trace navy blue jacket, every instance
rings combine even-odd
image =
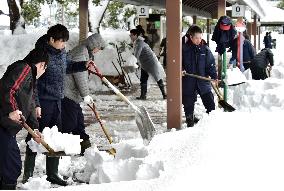
[[[215,64],[215,60],[213,55],[208,46],[203,43],[198,46],[194,45],[190,40],[187,43],[183,44],[182,49],[182,70],[185,70],[187,73],[199,75],[204,77],[208,77],[209,76],[213,79],[217,79],[217,74]],[[201,96],[202,95],[207,93],[211,91],[211,86],[210,82],[192,77],[187,76],[183,76],[182,81],[182,91],[183,95],[193,95],[196,93],[197,87],[200,91]]]
[[[38,79],[37,86],[37,90],[39,99],[54,100],[61,100],[64,96],[63,85],[64,87],[64,76],[68,73],[81,72],[86,70],[85,62],[72,62],[69,60],[67,60],[67,55],[65,49],[61,50],[56,49],[48,44],[47,39],[43,38],[46,36],[44,36],[40,38],[36,44],[36,48],[37,47],[45,48],[48,52],[49,58],[48,66],[44,74]]]
[[[249,40],[245,39],[244,38],[243,51],[243,62],[251,62],[253,59],[255,55],[255,50],[253,46]],[[238,45],[237,44],[237,39],[238,38],[234,39],[232,47],[232,59],[236,59],[237,60]]]

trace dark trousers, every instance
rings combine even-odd
[[[149,75],[146,71],[141,68],[141,72],[140,85],[147,85],[147,80],[148,82]]]
[[[197,99],[197,93],[196,93],[192,95],[183,95],[182,98],[183,107],[184,107],[185,116],[189,116],[194,114],[194,105]],[[215,110],[214,96],[213,96],[212,92],[211,92],[201,95],[200,96],[207,113],[212,112],[210,111]]]
[[[45,127],[47,127],[51,128],[56,125],[58,127],[58,131],[61,132],[62,128],[61,115],[61,100],[42,100],[41,98],[40,102],[42,115],[41,114],[41,118],[37,119],[39,120],[39,131],[42,132]],[[26,142],[30,140],[32,138],[30,134],[29,133],[26,139]]]
[[[84,140],[89,139],[89,135],[85,132],[84,118],[83,114],[82,109],[79,104],[74,101],[70,99],[65,97],[62,101],[62,132],[65,133],[71,133],[75,135],[80,135],[80,138]]]
[[[41,118],[37,119],[39,120],[39,131],[42,132],[45,127],[47,127],[51,128],[56,125],[58,128],[58,129],[60,133],[62,129],[61,118],[61,100],[42,100],[41,98],[40,102],[42,115],[41,114]],[[26,153],[33,154],[37,155],[35,154],[37,153],[33,153],[29,147],[27,145],[26,149]],[[29,133],[26,138],[26,142],[28,142],[32,137]]]
[[[266,69],[265,68],[261,68],[254,65],[252,66],[251,67],[252,79],[257,80],[263,80],[267,78],[268,77],[266,73]]]
[[[21,160],[20,151],[17,144],[16,140],[16,136],[12,136],[7,130],[2,127],[0,127],[0,179],[2,184],[17,184],[17,180],[21,173],[22,164]]]

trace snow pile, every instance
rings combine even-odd
[[[146,148],[143,144],[138,145],[137,141],[129,142],[122,142],[115,146],[117,153],[115,158],[107,153],[99,151],[95,148],[89,149],[85,152],[86,165],[81,173],[76,173],[76,178],[82,181],[89,182],[95,184],[135,180],[147,180],[159,177],[160,175],[160,171],[164,170],[162,162],[154,160],[152,161],[148,161],[145,159],[148,155],[148,152]]]
[[[58,130],[57,126],[53,126],[51,129],[47,127],[45,128],[44,129],[42,133],[43,139],[55,152],[62,151],[63,151],[67,154],[79,154],[81,150],[80,142],[83,141],[81,140],[79,135],[75,135],[64,133],[60,133]],[[36,143],[32,138],[27,144],[29,145],[30,149],[34,152],[40,153],[47,152],[46,148],[41,144]]]
[[[248,81],[247,80],[245,76],[240,70],[239,68],[230,68],[232,69],[228,69],[227,72],[227,78],[226,80],[228,81],[226,81],[228,85],[233,85],[238,84],[244,82]]]
[[[45,179],[48,177],[45,175],[41,177],[31,178],[29,178],[28,182],[27,182],[19,187],[21,187],[21,189],[28,190],[42,190],[49,189],[51,187],[51,183]]]
[[[284,87],[283,80],[276,79],[272,78],[268,78],[260,83],[260,81],[252,80],[248,81],[245,83],[234,87],[230,87],[230,90],[233,95],[232,96],[233,105],[238,107],[239,109],[246,110],[259,110],[260,108],[266,110],[279,110],[283,109],[284,99]]]

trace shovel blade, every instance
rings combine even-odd
[[[236,109],[225,101],[224,100],[220,100],[218,101],[219,105],[221,105],[222,108],[224,108],[224,110],[228,112],[232,112],[236,110]]]
[[[63,151],[59,151],[55,152],[48,152],[42,153],[49,157],[55,157],[68,156],[72,156],[68,154],[67,154]]]
[[[155,134],[155,130],[156,131],[153,123],[147,111],[146,111],[145,107],[141,106],[139,106],[138,109],[138,111],[136,111],[136,123],[140,132],[141,135],[144,141],[144,142],[149,143],[152,139]]]
[[[240,82],[238,83],[228,84],[228,86],[235,86],[246,83],[247,82]]]

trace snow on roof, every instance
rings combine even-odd
[[[261,24],[284,24],[284,10],[280,9],[281,8],[274,7],[269,4],[267,4],[266,7],[266,13],[267,13],[265,17],[264,17],[260,20]]]
[[[255,12],[256,12],[259,17],[262,18],[267,14],[266,7],[264,5],[264,1],[267,1],[265,0],[243,0],[246,5],[247,3],[247,7],[248,6]]]

